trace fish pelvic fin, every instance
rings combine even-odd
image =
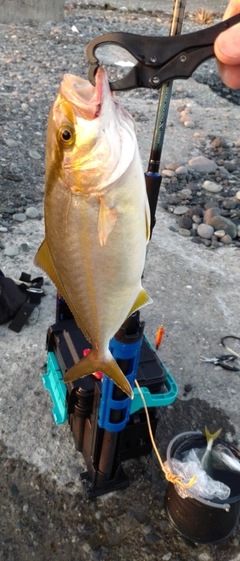
[[[55,285],[58,291],[66,302],[75,319],[78,326],[81,330],[87,340],[91,343],[91,338],[88,332],[80,319],[77,317],[73,306],[69,300],[67,293],[56,271],[49,249],[46,239],[45,238],[40,246],[34,259],[35,264],[39,267],[45,271]]]
[[[105,202],[104,197],[100,195],[99,199],[100,207],[99,205],[98,226],[98,233],[99,241],[101,246],[106,245],[107,240],[109,235],[112,231],[115,225],[117,218],[117,213],[115,208],[109,208]]]
[[[95,350],[91,350],[88,355],[83,358],[66,372],[64,378],[64,382],[67,383],[78,379],[84,377],[97,371],[103,372],[105,374],[124,392],[133,400],[133,391],[127,379],[120,368],[117,363],[112,356],[110,352],[108,353],[109,357],[104,360],[98,359],[97,354]]]
[[[151,298],[143,288],[141,288],[141,289],[138,296],[129,312],[127,318],[137,310],[143,307],[148,304],[152,303],[152,299]]]
[[[211,433],[210,432],[206,426],[205,429],[205,433],[207,441],[207,444],[212,446],[212,443],[218,438],[221,433],[222,429],[221,428],[214,433],[213,434]]]

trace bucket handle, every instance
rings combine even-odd
[[[171,460],[171,456],[170,452],[175,442],[180,439],[187,436],[197,435],[198,436],[203,436],[203,434],[199,431],[186,431],[179,434],[172,439],[169,444],[167,450],[167,462],[169,466],[172,473],[174,473],[174,472]],[[190,497],[208,506],[212,506],[226,510],[228,512],[230,509],[230,505],[227,503],[212,503],[211,501],[198,496],[197,496],[189,490],[188,491]]]

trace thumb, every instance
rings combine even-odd
[[[224,64],[231,65],[240,65],[240,23],[221,33],[217,38],[215,42],[214,47],[215,54],[218,60]]]

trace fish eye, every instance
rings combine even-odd
[[[59,141],[66,147],[71,147],[75,140],[75,133],[74,128],[69,125],[63,125],[59,128],[58,135]]]

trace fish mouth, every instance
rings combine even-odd
[[[96,85],[94,86],[87,80],[71,74],[64,74],[60,89],[61,93],[67,101],[74,105],[76,112],[76,116],[89,120],[96,119],[100,114],[103,103],[107,95],[111,96],[110,88],[106,71],[104,68],[100,67],[97,71],[95,78]]]

